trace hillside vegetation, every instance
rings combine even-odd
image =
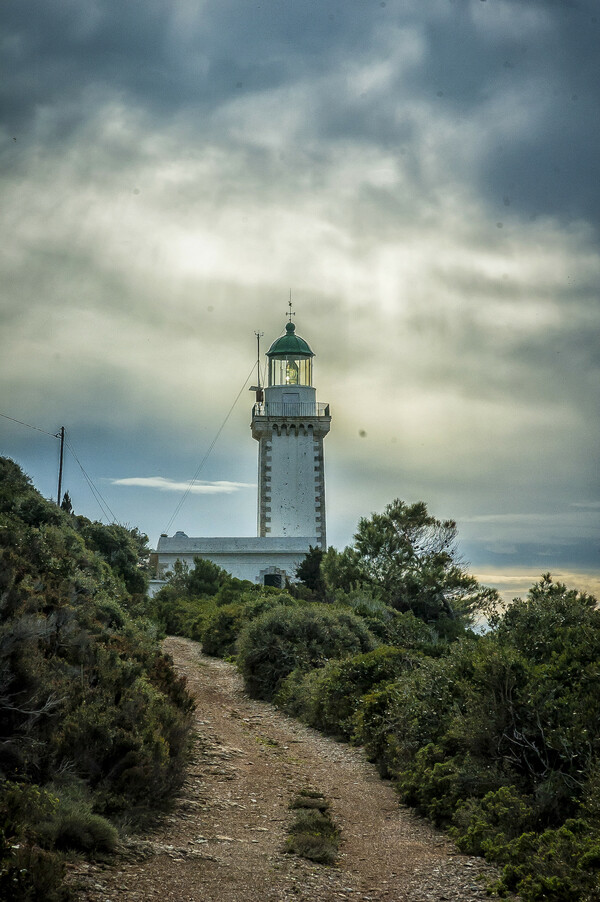
[[[236,582],[207,561],[198,560],[193,571],[180,566],[171,582],[151,603],[152,615],[169,630],[201,640],[207,653],[236,659],[250,695],[267,700],[326,733],[362,746],[384,776],[394,781],[401,799],[450,832],[463,851],[481,855],[500,865],[502,877],[494,888],[501,894],[516,890],[528,902],[541,900],[595,902],[600,899],[600,616],[595,599],[543,576],[524,600],[516,599],[503,614],[498,612],[496,593],[479,585],[457,558],[455,524],[431,518],[423,504],[408,506],[396,501],[382,514],[360,522],[354,545],[342,552],[312,550],[298,571],[302,582],[283,591]],[[472,631],[473,619],[488,617],[486,633]]]
[[[499,613],[496,592],[479,585],[458,557],[455,523],[435,520],[424,504],[391,503],[384,512],[360,521],[353,545],[341,551],[312,549],[298,571],[300,582],[280,590],[235,580],[210,562],[197,559],[193,570],[178,564],[168,583],[152,600],[146,596],[146,538],[136,530],[90,522],[44,500],[12,461],[0,460],[0,898],[8,900],[67,900],[70,895],[62,880],[65,854],[103,855],[115,848],[118,831],[139,824],[174,792],[185,764],[191,701],[157,642],[166,632],[199,640],[208,654],[236,660],[249,695],[265,700],[337,739],[359,744],[397,788],[400,798],[449,832],[463,851],[487,857],[502,868],[497,893],[519,892],[526,902],[600,902],[600,616],[595,599],[543,576],[527,595]]]
[[[0,899],[60,901],[71,896],[63,881],[65,854],[105,855],[115,848],[119,829],[135,826],[170,796],[182,777],[192,705],[184,685],[159,649],[157,627],[142,615],[147,581],[142,565],[146,539],[138,531],[95,523],[64,511],[42,498],[12,460],[0,459]]]

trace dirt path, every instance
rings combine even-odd
[[[231,902],[367,900],[374,902],[420,902],[454,900],[473,902],[486,899],[485,880],[493,877],[493,869],[479,859],[463,856],[440,834],[400,804],[391,784],[382,781],[360,751],[326,738],[283,715],[265,703],[249,700],[243,693],[241,681],[233,665],[201,655],[198,643],[169,637],[164,644],[178,670],[187,676],[189,688],[196,700],[196,729],[198,734],[192,762],[176,808],[153,835],[133,842],[114,866],[88,865],[77,869],[84,885],[82,902],[129,902],[158,899],[162,902]],[[341,831],[341,854],[337,867],[323,867],[282,852],[290,816],[288,804],[293,793],[307,787],[320,791],[332,802],[332,813]]]

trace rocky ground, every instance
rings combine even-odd
[[[163,902],[292,902],[333,902],[339,900],[370,900],[374,902],[476,902],[488,898],[485,888],[496,872],[482,860],[461,855],[445,837],[400,804],[391,784],[383,781],[361,751],[339,744],[283,715],[269,705],[246,698],[238,672],[230,664],[202,655],[198,643],[171,637],[164,643],[179,672],[184,673],[196,702],[196,738],[193,759],[176,806],[151,835],[129,839],[113,864],[74,865],[70,879],[81,887],[81,902],[140,902],[159,898]],[[333,816],[342,833],[338,865],[328,867],[301,860],[284,852],[286,828],[293,817],[287,807],[293,794],[306,787],[323,793],[331,802]]]

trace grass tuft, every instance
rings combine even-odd
[[[329,803],[322,794],[311,790],[303,790],[290,801],[289,809],[296,811],[295,818],[289,829],[289,834],[286,844],[286,851],[315,862],[330,865],[334,864],[337,858],[339,843],[339,831],[329,813]]]

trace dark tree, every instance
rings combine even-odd
[[[224,570],[209,560],[206,560],[199,557],[194,557],[194,567],[189,573],[187,579],[187,590],[190,597],[212,596],[216,594],[221,586],[231,579],[229,574]]]
[[[457,528],[454,520],[440,521],[428,513],[425,503],[420,502],[410,505],[398,499],[387,505],[383,513],[360,519],[353,548],[343,554],[349,553],[353,564],[363,583],[377,588],[383,600],[399,611],[410,611],[424,621],[438,624],[454,622],[458,625],[468,623],[476,611],[488,612],[498,599],[496,591],[480,586],[477,580],[467,572],[465,563],[460,559],[457,548]]]
[[[323,558],[323,550],[319,547],[310,546],[309,550],[304,559],[296,568],[296,575],[300,582],[305,586],[319,599],[325,598],[325,586],[321,571],[321,566]]]
[[[64,493],[62,501],[60,505],[61,509],[70,515],[73,511],[73,508],[71,499],[68,491]]]

